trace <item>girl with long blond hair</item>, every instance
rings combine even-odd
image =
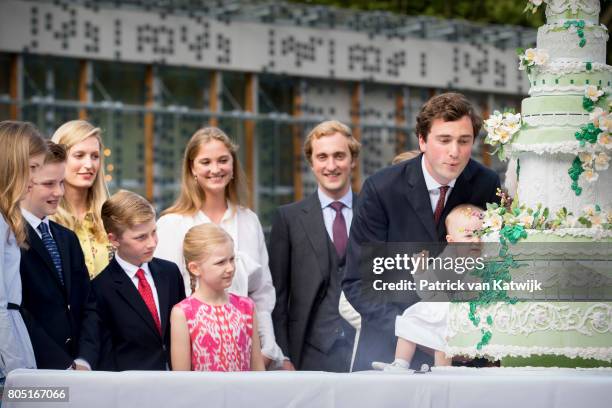
[[[265,369],[260,347],[260,341],[257,331],[257,319],[254,302],[250,298],[225,292],[231,286],[235,271],[235,257],[233,240],[223,229],[211,223],[193,226],[185,236],[183,245],[184,259],[189,273],[199,283],[193,293],[174,307],[171,313],[171,360],[173,370],[214,371],[261,371]]]
[[[74,231],[78,237],[84,254],[87,267],[91,278],[100,273],[108,264],[112,256],[112,248],[107,238],[102,222],[100,213],[102,205],[109,195],[105,180],[103,146],[100,129],[83,120],[73,120],[64,124],[57,129],[52,138],[53,142],[65,145],[67,152],[67,157],[65,177],[65,193],[60,202],[58,211],[53,220]]]
[[[281,366],[284,359],[282,352],[275,339],[271,316],[275,303],[276,297],[268,264],[268,256],[262,228],[257,215],[246,206],[246,179],[237,156],[238,148],[223,131],[215,127],[208,127],[197,130],[186,146],[183,162],[180,194],[174,205],[167,209],[157,223],[159,242],[155,253],[156,257],[175,262],[179,267],[183,276],[187,296],[192,292],[191,279],[185,263],[183,252],[183,239],[190,228],[199,224],[214,223],[226,231],[234,241],[236,253],[236,271],[229,291],[237,295],[249,297],[255,302],[259,324],[258,330],[262,346],[262,352],[268,366],[273,360],[276,366]]]
[[[21,248],[28,248],[26,224],[21,214],[20,203],[32,184],[32,178],[38,169],[42,167],[47,149],[47,146],[37,129],[30,123],[11,121],[2,121],[0,125],[0,194],[0,384],[11,370],[18,368],[36,368],[35,357],[27,330],[20,312],[22,293],[20,270]]]

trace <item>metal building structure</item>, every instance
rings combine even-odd
[[[527,79],[518,71],[514,48],[535,43],[535,30],[509,26],[480,25],[461,21],[348,10],[269,1],[143,0],[3,0],[0,4],[0,120],[11,118],[33,121],[49,136],[64,121],[84,117],[103,129],[108,180],[111,190],[127,188],[147,196],[162,210],[175,199],[180,181],[180,167],[185,144],[197,128],[210,124],[223,128],[241,147],[241,159],[250,181],[251,204],[266,226],[273,208],[313,192],[315,182],[301,153],[303,138],[314,124],[334,117],[350,125],[364,148],[353,180],[357,190],[365,177],[387,164],[396,153],[418,146],[413,131],[415,117],[421,104],[434,94],[452,89],[466,93],[486,115],[493,109],[518,106],[527,89]],[[501,168],[479,143],[474,156],[490,165]]]

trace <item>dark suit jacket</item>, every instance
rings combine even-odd
[[[276,339],[284,354],[290,358],[296,368],[300,367],[303,345],[309,329],[315,323],[312,318],[314,312],[325,295],[329,284],[330,274],[329,241],[317,192],[300,201],[279,207],[274,216],[270,238],[269,253],[269,264],[277,297],[275,308],[272,314]],[[353,194],[353,215],[357,204],[357,195]]]
[[[160,259],[154,258],[148,265],[154,281],[158,297],[162,335],[158,332],[151,314],[135,285],[115,259],[92,281],[91,290],[80,346],[80,355],[95,369],[111,371],[136,370],[165,370],[169,367],[170,337],[169,317],[172,307],[185,298],[183,279],[176,264]]]
[[[464,170],[457,179],[444,208],[441,220],[436,229],[430,200],[421,166],[422,154],[413,159],[382,169],[367,179],[360,194],[360,204],[353,218],[349,240],[345,277],[342,286],[348,300],[362,316],[362,326],[354,366],[354,370],[370,370],[372,361],[393,362],[396,340],[394,329],[395,319],[409,304],[382,303],[364,302],[361,293],[361,278],[358,266],[361,244],[372,242],[427,242],[444,241],[446,233],[444,220],[451,209],[460,204],[469,203],[484,208],[486,203],[499,201],[496,192],[501,183],[497,174],[471,159]]]
[[[20,268],[22,281],[22,310],[32,343],[38,368],[55,369],[67,369],[76,357],[84,310],[88,295],[90,281],[83,254],[78,238],[72,231],[50,220],[50,231],[57,245],[62,262],[64,285],[60,282],[57,271],[48,252],[41,239],[31,226],[27,225],[30,248],[22,251]]]

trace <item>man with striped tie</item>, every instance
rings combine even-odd
[[[20,268],[23,286],[22,312],[32,341],[38,368],[49,369],[65,369],[74,367],[74,360],[77,356],[79,337],[84,307],[89,293],[89,278],[82,251],[77,236],[70,230],[48,219],[49,216],[54,214],[64,193],[64,180],[66,156],[65,147],[48,141],[49,152],[45,158],[44,166],[39,170],[32,185],[21,204],[22,213],[27,223],[29,249],[23,249]]]

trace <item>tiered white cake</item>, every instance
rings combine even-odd
[[[512,131],[512,123],[505,123],[502,113],[488,120],[488,141],[509,151],[513,160],[518,160],[517,171],[518,187],[512,211],[495,206],[489,208],[485,217],[486,240],[497,240],[502,236],[517,238],[519,242],[553,242],[566,243],[569,252],[572,242],[612,242],[612,169],[608,166],[612,151],[612,138],[609,133],[612,129],[611,100],[612,67],[606,64],[607,28],[599,24],[600,0],[545,0],[547,24],[539,28],[536,49],[527,50],[521,57],[521,68],[527,69],[531,87],[527,98],[522,102],[522,126]],[[449,350],[450,355],[486,356],[498,359],[509,356],[528,357],[538,355],[577,357],[612,362],[612,304],[608,302],[521,302],[514,304],[500,302],[487,306],[479,305],[469,320],[469,304],[453,304],[451,308]],[[486,332],[491,333],[486,340],[482,335]],[[472,323],[476,315],[479,325]]]

